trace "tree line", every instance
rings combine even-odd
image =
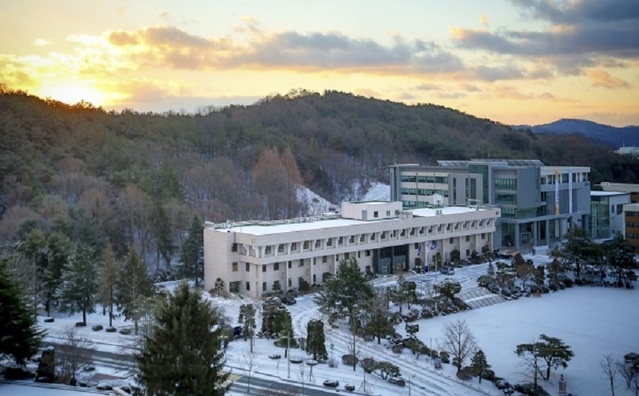
[[[637,182],[638,164],[577,136],[548,136],[516,131],[504,125],[431,104],[409,106],[332,91],[320,93],[297,90],[265,98],[250,106],[230,106],[190,115],[175,113],[140,113],[130,110],[108,112],[85,103],[71,105],[45,100],[0,86],[0,239],[0,245],[21,239],[34,224],[44,233],[63,228],[79,237],[110,242],[117,258],[126,255],[131,244],[154,271],[171,271],[194,214],[208,221],[285,218],[307,215],[312,203],[299,196],[297,188],[304,185],[334,204],[360,198],[373,181],[387,182],[387,165],[400,162],[431,164],[440,159],[499,158],[538,158],[550,165],[590,165],[593,185],[601,181]]]

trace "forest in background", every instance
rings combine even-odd
[[[211,221],[288,218],[305,215],[312,203],[297,200],[296,188],[303,185],[335,204],[360,198],[373,181],[388,183],[387,165],[397,163],[433,164],[437,160],[481,158],[539,158],[547,165],[590,166],[592,184],[607,181],[638,183],[639,162],[613,153],[611,147],[595,144],[579,135],[538,135],[437,105],[408,105],[332,91],[321,93],[295,90],[286,95],[269,96],[253,105],[203,109],[196,114],[170,113],[140,113],[132,110],[106,111],[82,102],[73,106],[0,87],[0,247],[15,246],[36,230],[55,245],[62,239],[91,246],[96,253],[111,245],[116,257],[123,257],[133,246],[152,271],[169,268],[178,260],[194,218]]]

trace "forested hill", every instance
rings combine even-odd
[[[293,90],[289,95],[268,97],[251,106],[233,106],[198,115],[137,113],[133,111],[108,112],[83,103],[71,106],[4,89],[0,92],[0,244],[18,238],[34,226],[45,232],[61,230],[72,237],[111,241],[117,253],[123,253],[134,242],[146,258],[155,254],[157,262],[173,258],[195,213],[207,220],[292,217],[304,214],[307,203],[295,199],[295,185],[303,184],[332,202],[358,198],[371,181],[387,182],[386,165],[399,162],[433,163],[439,159],[502,158],[539,158],[546,164],[591,166],[593,181],[637,182],[637,163],[611,153],[609,148],[595,145],[577,135],[562,136],[536,135],[436,105],[410,106],[337,92],[314,93]]]

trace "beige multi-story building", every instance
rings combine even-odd
[[[226,291],[244,294],[258,298],[278,284],[283,291],[300,287],[301,283],[322,284],[326,276],[335,274],[340,260],[351,257],[356,258],[363,272],[377,274],[388,274],[412,269],[417,262],[433,267],[438,257],[445,261],[450,259],[450,252],[457,250],[462,258],[469,258],[474,251],[481,252],[486,247],[491,247],[496,222],[501,214],[500,208],[464,207],[451,206],[432,209],[424,208],[404,210],[400,201],[377,202],[347,202],[342,205],[341,214],[329,213],[322,216],[273,221],[256,221],[215,223],[206,223],[204,231],[204,285],[207,290],[213,289],[218,279],[222,280]]]

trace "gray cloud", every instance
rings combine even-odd
[[[117,46],[132,48],[131,55],[138,64],[151,64],[158,63],[181,69],[242,67],[243,68],[287,68],[311,70],[351,69],[379,73],[424,73],[455,72],[463,69],[463,62],[455,55],[442,49],[434,43],[418,40],[408,43],[400,37],[395,37],[391,45],[383,45],[371,39],[356,39],[337,33],[318,33],[302,34],[290,32],[268,35],[261,32],[253,32],[253,41],[243,45],[228,38],[208,39],[192,35],[172,26],[146,28],[136,32],[113,31],[107,37],[110,43]]]
[[[494,32],[479,30],[457,29],[453,39],[460,48],[480,49],[495,53],[531,57],[541,57],[549,60],[564,73],[578,73],[585,67],[605,63],[610,63],[612,59],[639,59],[639,1],[633,0],[583,0],[560,2],[545,0],[511,0],[512,3],[521,9],[523,17],[540,19],[551,24],[549,28],[537,31],[521,30],[510,30]]]

